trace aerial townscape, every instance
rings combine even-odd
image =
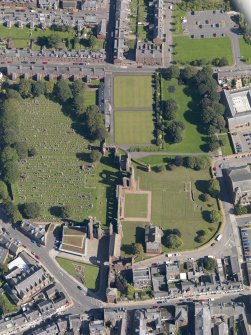
[[[0,0],[0,335],[251,335],[251,0]]]

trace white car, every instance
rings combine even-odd
[[[182,255],[179,253],[175,253],[174,256],[177,256],[175,257]]]

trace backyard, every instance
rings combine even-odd
[[[153,139],[153,132],[154,128],[153,121],[153,116],[152,111],[115,111],[114,115],[115,121],[115,144],[150,144]]]
[[[190,38],[186,36],[174,36],[173,40],[174,48],[174,53],[173,58],[176,63],[181,64],[189,64],[191,61],[200,60],[202,59],[209,63],[215,58],[219,58],[226,57],[229,63],[229,65],[233,64],[233,58],[232,53],[231,42],[228,37],[216,38],[194,39]]]
[[[201,194],[206,192],[207,186],[207,181],[211,179],[208,169],[197,171],[179,166],[172,171],[165,170],[161,172],[149,172],[143,171],[137,164],[136,169],[136,177],[139,177],[140,183],[140,189],[152,191],[152,223],[162,228],[166,235],[172,229],[177,228],[181,233],[183,244],[182,250],[197,248],[201,243],[196,243],[195,238],[200,230],[205,230],[207,234],[206,240],[211,239],[218,229],[218,224],[208,223],[207,219],[208,212],[217,208],[216,200],[210,197],[209,202],[202,202],[199,197]],[[123,222],[123,234],[124,234],[122,251],[126,253],[130,253],[130,244],[137,242],[142,243],[144,240],[144,227],[146,223],[140,222]],[[157,160],[158,156],[150,156],[146,159],[141,160],[145,163],[159,164],[163,165],[170,160],[161,155]],[[164,251],[169,249],[164,247]]]
[[[79,262],[77,262],[59,257],[55,257],[59,265],[72,276],[81,282],[89,289],[93,291],[97,291],[99,287],[99,267],[92,265],[86,264]]]
[[[19,107],[20,113],[20,132],[22,137],[26,139],[27,144],[29,148],[35,148],[37,153],[36,155],[20,162],[21,179],[13,186],[14,200],[17,204],[35,201],[41,206],[41,215],[39,219],[50,220],[56,216],[57,208],[64,205],[71,205],[73,212],[71,219],[81,221],[90,215],[94,215],[101,220],[102,224],[105,224],[109,214],[109,220],[112,219],[113,213],[107,214],[107,207],[109,203],[109,196],[113,197],[114,191],[118,176],[116,167],[114,164],[114,159],[109,157],[104,157],[100,163],[96,163],[92,166],[89,161],[89,152],[87,149],[89,142],[83,137],[79,133],[81,126],[73,124],[70,118],[64,115],[60,105],[43,97],[32,100],[23,100]],[[83,170],[80,167],[86,164],[87,168]]]
[[[152,108],[153,99],[152,84],[152,76],[130,76],[114,76],[114,109],[126,108],[130,107],[131,108]]]

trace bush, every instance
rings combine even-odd
[[[203,265],[205,269],[209,271],[213,271],[216,268],[217,264],[216,260],[212,258],[206,257],[204,257],[203,261]]]
[[[32,202],[30,203],[26,203],[22,205],[22,212],[24,217],[28,219],[32,219],[37,218],[40,214],[40,207],[37,202]]]
[[[168,248],[176,249],[180,248],[183,244],[183,243],[182,239],[178,236],[174,234],[170,234],[165,237],[164,242]]]
[[[162,165],[157,166],[155,168],[156,172],[159,172],[157,173],[162,172],[164,171],[164,166]]]
[[[90,156],[90,160],[91,162],[95,162],[100,160],[102,155],[101,154],[98,150],[93,150],[92,152],[91,150]]]
[[[209,212],[209,221],[213,223],[220,222],[222,220],[222,216],[220,211],[216,210],[211,210],[213,211]]]
[[[235,214],[238,215],[244,215],[248,213],[248,208],[244,206],[243,206],[239,203],[234,206]]]
[[[183,165],[183,158],[180,156],[176,156],[174,160],[175,165],[178,166],[178,167]]]
[[[37,153],[35,148],[32,148],[28,150],[28,155],[29,157],[33,157],[36,156]]]
[[[202,194],[199,196],[200,200],[204,202],[208,202],[210,199],[210,198],[209,194],[203,194],[205,193]]]
[[[179,237],[183,236],[182,235],[179,229],[175,228],[176,229],[173,229],[172,233],[177,236]]]

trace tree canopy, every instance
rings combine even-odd
[[[25,218],[29,219],[33,219],[37,218],[40,214],[40,206],[35,202],[29,202],[31,203],[27,203],[23,204],[22,209],[23,214]]]

